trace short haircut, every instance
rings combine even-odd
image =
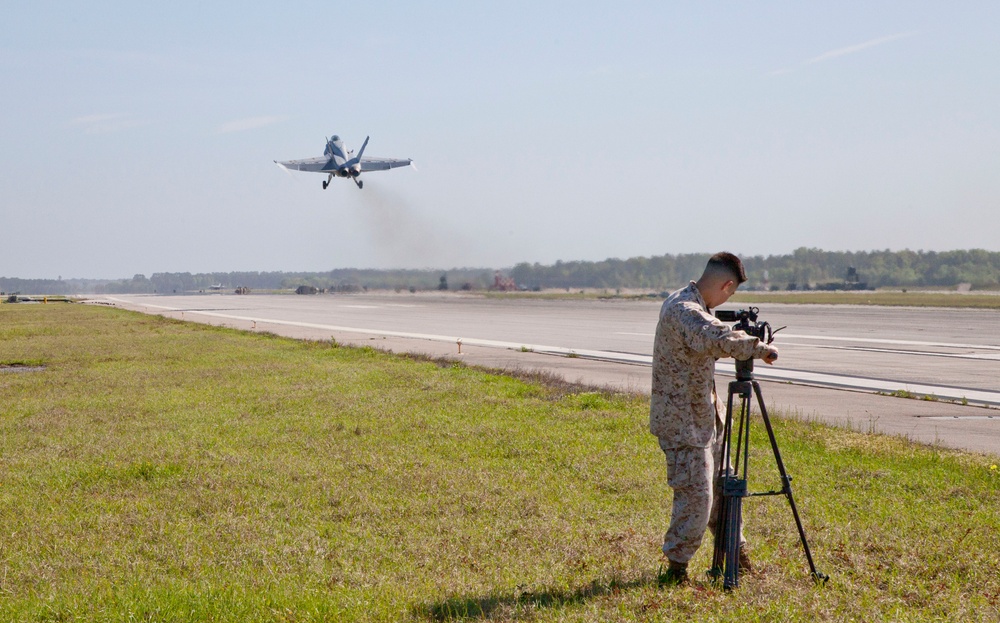
[[[727,252],[719,252],[709,258],[706,268],[706,272],[717,273],[726,273],[739,285],[747,281],[746,275],[742,261],[734,254]]]

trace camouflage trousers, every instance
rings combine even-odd
[[[700,546],[707,528],[714,536],[721,499],[721,489],[718,476],[723,447],[721,434],[716,434],[708,447],[691,447],[667,448],[664,440],[660,439],[660,446],[666,456],[669,485],[673,492],[673,498],[669,528],[665,536],[662,550],[670,561],[688,563]],[[741,525],[740,544],[745,543]]]

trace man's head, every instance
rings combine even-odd
[[[696,284],[707,306],[712,309],[726,302],[736,291],[739,285],[744,283],[747,279],[743,265],[740,259],[732,253],[726,252],[718,252],[710,258],[702,275]]]

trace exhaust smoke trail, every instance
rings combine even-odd
[[[448,263],[454,264],[467,254],[467,245],[441,223],[424,219],[402,196],[373,184],[367,183],[360,193],[362,217],[380,254],[393,265],[409,267],[446,267]]]

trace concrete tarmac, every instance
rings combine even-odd
[[[387,294],[296,296],[147,296],[121,295],[94,297],[93,301],[194,321],[279,334],[302,339],[334,339],[342,343],[458,359],[468,364],[495,368],[545,371],[585,385],[649,394],[651,373],[648,365],[659,302],[498,299],[437,293]],[[984,331],[1000,318],[996,311],[832,306],[769,305],[760,315],[776,328],[786,324],[792,327],[776,334],[781,366],[756,366],[768,410],[870,432],[903,436],[915,441],[1000,456],[1000,410],[941,401],[912,399],[763,379],[765,373],[788,369],[859,378],[880,378],[902,387],[936,387],[958,396],[983,396],[991,402],[1000,366],[1000,336]],[[731,377],[720,374],[717,385],[722,393]],[[555,350],[531,349],[528,345],[556,345]]]

